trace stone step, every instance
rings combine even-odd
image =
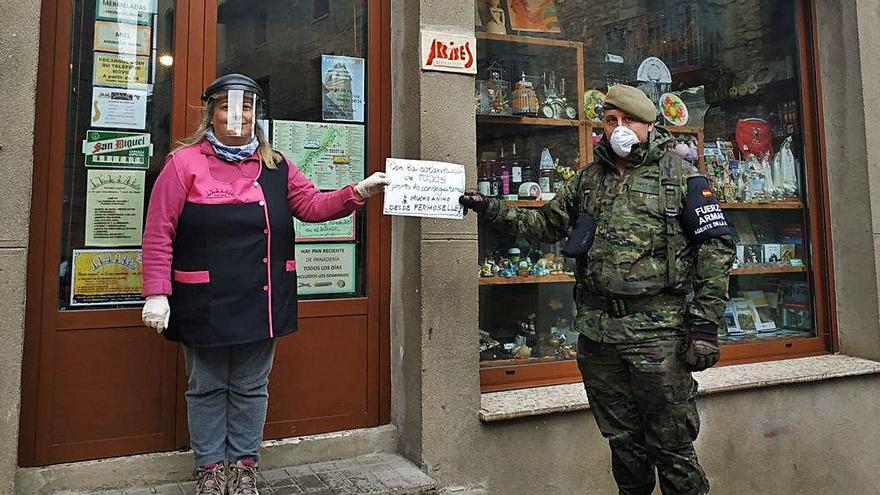
[[[359,494],[382,495],[437,495],[437,483],[403,457],[387,453],[374,453],[347,459],[328,461],[262,471],[258,487],[261,495],[348,495]],[[193,495],[195,490],[195,481],[146,487],[138,487],[94,492],[56,492],[67,495]]]
[[[457,486],[455,487],[445,487],[441,489],[438,493],[438,495],[488,495],[488,492],[483,488],[479,486]]]

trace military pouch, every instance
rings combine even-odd
[[[580,257],[586,255],[589,251],[593,243],[596,229],[596,221],[587,213],[582,213],[579,217],[566,242],[561,251],[564,256],[574,258]]]

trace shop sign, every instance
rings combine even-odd
[[[411,216],[434,218],[463,219],[463,208],[458,201],[465,189],[465,171],[462,165],[439,162],[397,159],[389,158],[386,162],[386,173],[392,184],[385,188],[383,213],[388,215]]]
[[[150,133],[140,133],[90,130],[86,133],[86,138],[83,142],[83,152],[85,156],[85,167],[139,168],[146,169],[149,165],[149,159],[152,153],[151,137]]]
[[[298,219],[294,218],[296,237],[296,242],[333,241],[351,241],[355,239],[355,215],[354,213],[346,217],[326,222],[316,223],[303,222]]]
[[[128,129],[144,129],[146,125],[147,92],[142,90],[131,90],[119,88],[111,88],[93,87],[91,126],[96,127],[121,128]]]
[[[140,249],[128,250],[96,250],[74,249],[72,259],[71,288],[71,306],[90,306],[128,304],[143,304],[141,293],[143,285],[142,253]]]
[[[94,85],[147,89],[148,78],[149,57],[99,52],[94,52],[94,68],[93,81]]]
[[[476,40],[475,36],[458,35],[427,30],[421,30],[421,64],[422,70],[428,70],[472,74],[477,74],[476,60],[475,56]]]
[[[86,245],[107,247],[141,245],[142,237],[144,200],[145,190],[145,170],[111,170],[91,169],[87,171],[86,198],[86,218],[85,229]]]
[[[104,21],[95,21],[94,50],[99,51],[121,53],[135,55],[150,55],[151,27],[123,23]]]
[[[157,5],[156,0],[97,0],[96,9],[96,20],[102,20],[144,24],[152,24],[152,15],[157,12]]]
[[[356,244],[312,244],[296,245],[295,250],[296,265],[298,288],[298,295],[343,294],[355,292],[356,272]]]

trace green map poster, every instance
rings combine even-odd
[[[274,147],[286,154],[301,171],[321,190],[334,190],[364,178],[364,126],[357,124],[345,124],[296,121],[274,120],[272,124],[272,142]]]

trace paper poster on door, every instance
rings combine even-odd
[[[70,306],[89,306],[131,304],[138,304],[143,302],[141,295],[143,284],[142,261],[142,253],[140,249],[130,250],[98,250],[74,249],[72,259]]]
[[[298,287],[298,295],[337,294],[355,293],[356,287],[356,244],[305,244],[295,246],[295,251]]]
[[[304,222],[294,218],[296,238],[296,242],[335,241],[351,241],[355,240],[355,221],[356,213],[340,219],[317,223]]]
[[[304,175],[310,179],[319,189],[326,190],[338,189],[348,184],[362,180],[364,176],[364,126],[356,124],[347,124],[278,120],[272,120],[272,142],[274,147],[288,156]]]
[[[137,170],[101,170],[89,169],[87,175],[86,218],[85,232],[87,245],[107,247],[114,246],[140,246],[142,237],[145,179],[145,172]]]
[[[144,24],[152,24],[152,15],[157,12],[157,0],[97,0],[96,5],[96,20],[102,20]]]
[[[140,133],[94,130],[89,130],[83,143],[82,151],[85,156],[85,167],[91,167],[131,168],[147,169],[152,152],[151,135],[147,133]]]
[[[137,55],[150,55],[151,27],[141,25],[104,21],[95,21],[94,50],[99,51]]]
[[[118,128],[143,130],[146,126],[147,98],[148,92],[140,90],[94,87],[93,91],[91,113],[92,111],[91,123],[92,127]]]
[[[110,86],[126,88],[149,89],[148,83],[149,65],[150,58],[145,56],[136,56],[112,53],[94,52],[93,85]]]
[[[365,59],[359,58],[330,55],[322,55],[322,119],[327,120],[358,122],[364,122],[364,108],[365,104],[364,91],[364,75]]]

